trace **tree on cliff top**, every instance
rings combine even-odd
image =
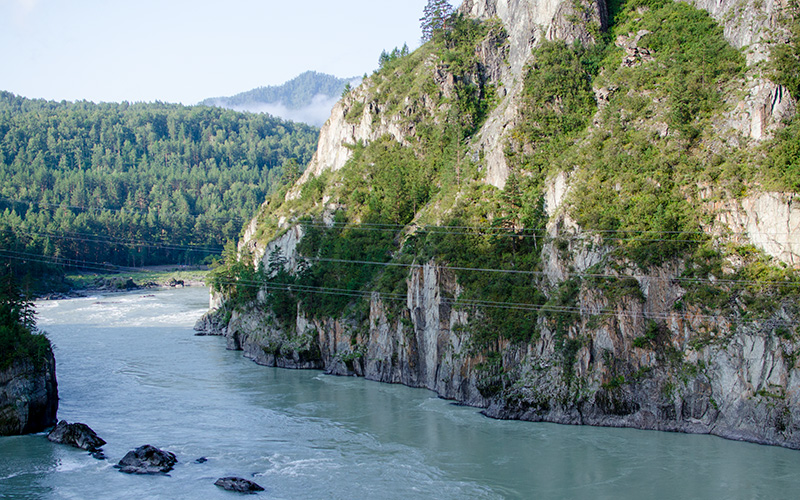
[[[0,370],[6,369],[16,360],[27,359],[37,364],[43,360],[50,349],[50,342],[44,335],[37,332],[35,321],[35,313],[32,302],[27,298],[18,285],[9,267],[0,271]]]
[[[420,19],[422,32],[422,39],[423,43],[431,40],[436,32],[446,29],[448,25],[449,21],[453,14],[453,8],[447,0],[428,0],[427,4],[424,9],[423,17]]]

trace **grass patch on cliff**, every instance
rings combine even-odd
[[[381,68],[368,79],[373,98],[386,116],[397,116],[403,123],[424,124],[427,129],[439,129],[456,124],[463,132],[461,139],[475,133],[481,126],[494,104],[494,87],[486,82],[487,78],[479,61],[476,48],[483,42],[489,40],[502,46],[507,36],[501,23],[493,21],[480,22],[457,14],[450,22],[448,30],[439,31],[432,40],[410,54],[399,51],[393,56],[382,59]],[[428,99],[428,109],[423,103]]]
[[[581,227],[601,232],[607,242],[620,248],[621,254],[645,268],[691,253],[705,241],[700,230],[700,215],[691,202],[692,189],[687,188],[705,177],[712,160],[704,152],[703,139],[714,134],[710,119],[722,110],[724,85],[742,75],[744,57],[724,40],[722,28],[706,13],[683,3],[654,1],[650,2],[628,2],[611,35],[626,37],[632,43],[635,36],[639,36],[637,56],[630,56],[621,64],[626,54],[620,47],[610,47],[603,63],[605,70],[594,85],[609,88],[610,98],[598,118],[598,128],[562,156],[561,169],[570,170],[572,165],[581,165],[571,198],[572,213]]]
[[[738,246],[722,251],[703,246],[686,261],[686,268],[681,277],[681,285],[687,292],[675,306],[679,311],[689,306],[696,306],[707,312],[721,312],[735,318],[751,320],[767,318],[778,314],[782,316],[782,308],[789,312],[800,299],[800,272],[783,264],[776,264],[774,259],[752,246]],[[776,321],[783,321],[779,315]]]
[[[534,61],[525,75],[521,120],[508,153],[509,162],[518,173],[541,182],[560,171],[571,171],[578,167],[570,199],[573,216],[583,228],[601,232],[607,243],[620,248],[620,255],[646,268],[689,253],[705,240],[699,237],[699,215],[689,200],[693,193],[685,187],[706,177],[712,161],[700,141],[714,133],[709,120],[722,110],[724,85],[741,75],[745,58],[725,41],[722,29],[708,14],[683,3],[655,0],[633,1],[617,6],[615,22],[609,35],[594,47],[569,46],[562,42],[544,42],[534,50]],[[599,114],[593,88],[604,87],[608,100]],[[611,41],[618,38],[638,48],[634,57]]]
[[[439,263],[453,268],[463,291],[459,297],[453,299],[456,307],[463,307],[476,313],[480,318],[472,332],[473,349],[477,352],[494,348],[501,339],[516,342],[529,342],[538,337],[538,308],[547,300],[537,284],[537,273],[541,272],[541,248],[544,242],[543,230],[546,219],[543,208],[543,199],[532,190],[521,189],[515,181],[507,184],[503,192],[482,185],[465,191],[441,229],[434,227],[424,228],[406,242],[402,252],[424,262],[432,259]]]
[[[788,32],[788,43],[777,43],[772,47],[771,60],[773,73],[772,78],[775,82],[786,87],[794,98],[800,98],[800,0],[789,0],[784,9],[780,21]]]
[[[339,318],[350,304],[368,296],[368,285],[372,284],[384,267],[379,264],[387,262],[397,245],[394,232],[390,230],[381,230],[379,226],[350,223],[345,212],[341,211],[336,214],[330,227],[319,220],[308,220],[304,225],[305,235],[298,247],[299,253],[307,259],[308,265],[298,274],[298,284],[302,287],[298,293],[302,309],[308,314],[317,318],[330,317]]]
[[[766,143],[763,149],[766,153],[766,157],[761,175],[767,179],[776,181],[778,187],[800,193],[800,118],[795,116],[785,127],[777,132],[774,138]]]

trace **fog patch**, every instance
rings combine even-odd
[[[292,109],[280,102],[266,103],[254,102],[238,105],[229,105],[223,100],[217,100],[214,105],[242,112],[261,113],[267,113],[287,120],[304,123],[315,126],[320,127],[326,122],[330,115],[333,107],[340,97],[338,96],[327,96],[322,94],[318,94],[312,98],[311,103],[303,107]]]

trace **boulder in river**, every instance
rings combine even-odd
[[[254,482],[238,477],[225,477],[217,480],[214,484],[226,490],[235,492],[253,494],[260,491],[264,491],[264,488]]]
[[[151,474],[166,473],[173,469],[177,459],[173,453],[161,450],[151,445],[145,445],[127,453],[116,467],[122,472],[133,474]]]
[[[98,451],[102,446],[106,444],[106,441],[98,437],[96,433],[88,426],[82,423],[69,423],[62,419],[51,432],[47,436],[50,441],[61,444],[65,444],[92,452]]]

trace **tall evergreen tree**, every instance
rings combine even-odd
[[[453,8],[447,0],[428,0],[423,12],[423,17],[420,19],[422,32],[422,39],[423,43],[432,39],[436,32],[446,29],[449,21],[453,14]]]

